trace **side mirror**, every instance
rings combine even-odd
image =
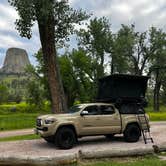
[[[80,116],[88,115],[88,111],[84,110],[83,110],[80,115],[82,115]]]

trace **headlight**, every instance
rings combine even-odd
[[[55,122],[57,120],[53,119],[45,119],[45,124],[51,124]]]

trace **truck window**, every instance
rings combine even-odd
[[[115,112],[114,108],[111,106],[100,106],[100,114],[104,115],[108,115],[116,113]]]
[[[88,111],[88,115],[98,115],[98,107],[96,106],[88,106],[83,110]]]

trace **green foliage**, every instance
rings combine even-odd
[[[111,73],[125,73],[130,72],[132,65],[130,57],[133,55],[133,50],[136,38],[135,40],[135,36],[134,27],[133,25],[129,26],[123,25],[122,26],[119,31],[115,34],[113,36],[113,41],[112,48],[111,53],[112,51],[111,57],[112,55],[112,60],[111,64],[112,68],[110,69],[112,69]]]
[[[33,80],[29,81],[27,88],[27,93],[28,95],[26,97],[26,101],[31,104],[35,104],[37,106],[42,107],[44,100],[43,93],[43,89],[39,83],[39,82],[36,81],[36,80]]]
[[[110,24],[108,20],[104,17],[102,18],[95,18],[91,20],[90,19],[90,24],[88,25],[86,31],[85,29],[81,29],[78,33],[79,46],[86,51],[89,56],[93,59],[93,68],[94,72],[93,79],[94,80],[96,81],[99,77],[100,78],[104,76],[104,71],[105,57],[106,53],[109,53],[110,51],[110,45],[112,41],[112,33],[110,29]]]
[[[6,102],[8,98],[8,89],[5,85],[1,83],[0,86],[0,103]]]
[[[35,113],[42,112],[40,113],[44,112],[47,113],[50,109],[50,104],[49,102],[45,102],[41,108],[40,108],[37,106],[33,104],[29,104],[24,102],[22,102],[18,104],[17,103],[3,104],[0,105],[0,115],[6,115],[10,114],[12,115],[18,113]]]
[[[155,84],[154,82],[154,111],[159,111],[160,97],[162,86],[164,87],[165,86],[165,82],[166,74],[165,75],[166,68],[165,64],[166,60],[166,33],[161,30],[162,29],[157,29],[153,27],[150,30],[150,35],[151,47],[153,48],[153,52],[151,52],[152,55],[150,61],[151,65],[150,70],[151,75],[154,77]],[[164,91],[164,88],[163,89]]]
[[[53,17],[52,22],[52,26],[55,27],[55,34],[56,32],[55,38],[56,42],[63,42],[64,39],[68,39],[68,35],[74,32],[74,24],[77,24],[86,19],[90,17],[86,13],[81,10],[75,10],[69,6],[68,0],[63,0],[61,1],[57,0],[51,1],[53,0],[46,0],[48,1],[42,0],[8,0],[11,5],[14,6],[20,17],[20,18],[16,20],[15,24],[17,29],[22,37],[24,37],[31,38],[32,34],[32,30],[31,28],[37,20],[39,24],[42,24],[46,26],[47,21],[50,16]]]
[[[46,75],[44,62],[41,48],[34,56],[37,60],[38,64],[35,67],[31,65],[27,66],[26,71],[28,75],[29,78],[28,79],[26,93],[27,94],[25,99],[26,99],[27,102],[31,104],[34,104],[40,108],[41,107],[43,107],[43,105],[46,100],[50,102],[51,101],[50,97],[50,93],[48,87],[48,81]]]
[[[77,100],[81,101],[82,102],[89,102],[94,98],[94,94],[93,75],[93,62],[91,57],[85,53],[86,52],[80,49],[81,50],[74,50],[70,53],[67,53],[59,58],[59,62],[60,70],[62,76],[62,80],[64,87],[66,96],[67,96],[69,106],[73,105],[74,101]]]
[[[10,102],[16,102],[18,103],[24,100],[26,95],[25,93],[26,89],[27,81],[27,77],[24,75],[21,76],[17,75],[5,75],[7,76],[3,76],[0,80],[0,84],[4,85],[6,87],[8,92],[7,91],[7,96],[4,101],[5,103]],[[4,95],[6,94],[4,93],[3,93]]]

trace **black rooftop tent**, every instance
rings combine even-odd
[[[144,76],[131,75],[121,74],[116,74],[108,76],[107,76],[100,79],[99,78],[98,87],[97,101],[100,102],[117,102],[117,100],[130,101],[143,101],[141,100],[145,98],[145,95],[147,87],[147,82],[149,78],[150,77]]]

